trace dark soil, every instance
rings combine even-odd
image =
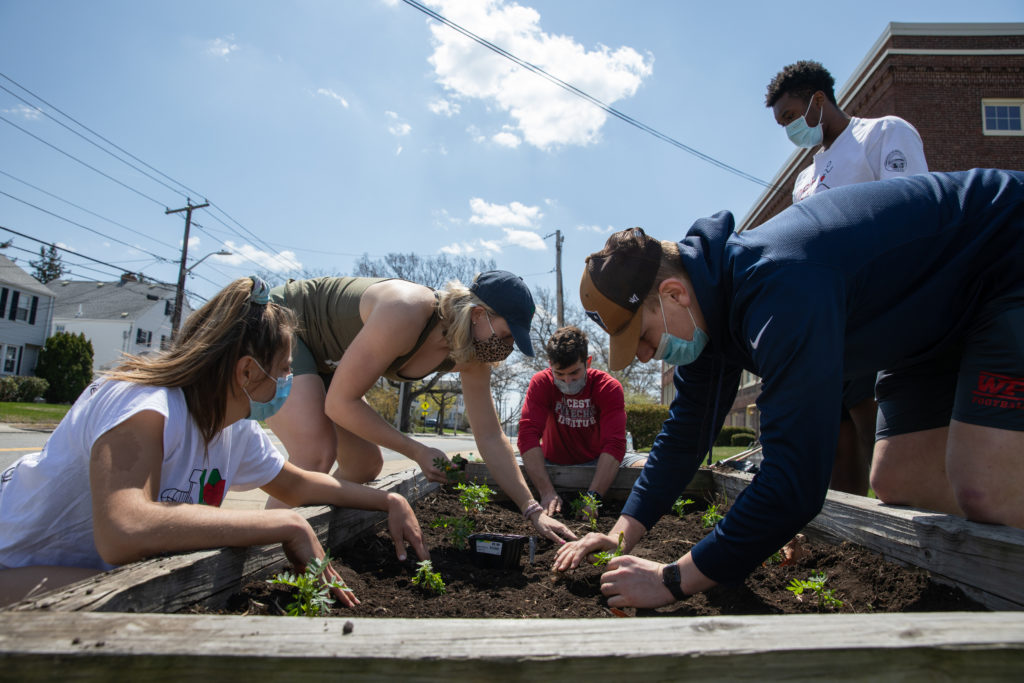
[[[404,564],[397,560],[392,542],[385,529],[333,550],[334,564],[362,603],[354,608],[332,610],[335,616],[430,618],[585,618],[614,616],[599,589],[601,569],[588,565],[560,574],[551,571],[556,545],[538,537],[533,565],[525,542],[520,563],[510,570],[480,567],[469,550],[455,550],[441,529],[431,529],[431,522],[439,517],[465,515],[453,491],[442,490],[414,504],[435,567],[447,585],[445,594],[429,594],[410,582],[416,568],[413,553]],[[777,561],[759,567],[742,585],[720,586],[682,602],[655,610],[625,609],[626,615],[669,616],[784,614],[828,612],[860,613],[986,610],[956,589],[934,583],[924,570],[899,566],[855,545],[807,542],[808,556],[786,567]],[[707,533],[700,520],[705,501],[681,518],[671,514],[663,517],[632,551],[634,555],[661,562],[675,561]],[[279,614],[292,601],[288,589],[253,580],[228,602],[230,613]],[[484,513],[474,513],[477,533],[532,535],[534,529],[511,504],[491,504]],[[843,604],[837,608],[820,607],[814,595],[805,595],[800,601],[787,587],[793,579],[805,579],[822,572],[828,576],[825,584]],[[620,504],[607,501],[601,510],[599,529],[608,530],[617,518]],[[582,521],[565,520],[579,537],[589,530]]]

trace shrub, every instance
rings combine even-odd
[[[743,433],[737,433],[732,435],[730,442],[730,446],[746,447],[751,445],[755,441],[755,437],[751,434]]]
[[[33,402],[46,393],[49,384],[44,378],[27,376],[2,376],[0,380],[0,402]]]
[[[626,431],[633,434],[634,448],[638,450],[651,447],[655,439],[660,432],[662,425],[668,418],[668,406],[664,405],[638,404],[630,404],[625,406],[626,412]]]
[[[35,374],[49,383],[45,398],[52,403],[73,403],[92,380],[92,365],[94,354],[91,342],[81,333],[59,332],[47,339],[45,347],[40,351]]]
[[[733,445],[732,440],[733,435],[738,434],[747,434],[751,436],[752,440],[757,436],[751,428],[739,426],[724,426],[713,444],[716,446],[728,446]]]

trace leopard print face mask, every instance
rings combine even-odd
[[[513,344],[502,339],[496,334],[490,321],[489,313],[487,319],[492,332],[491,336],[484,340],[473,339],[475,357],[477,361],[481,362],[490,363],[503,361],[513,352]]]

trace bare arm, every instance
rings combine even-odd
[[[542,506],[549,515],[553,515],[561,511],[563,502],[551,482],[546,469],[546,461],[541,447],[534,447],[521,454],[524,465],[530,480],[537,490]]]
[[[614,481],[621,463],[608,453],[601,453],[597,461],[595,473],[590,485],[590,490],[596,491],[603,496]]]

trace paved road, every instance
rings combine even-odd
[[[39,430],[25,430],[0,423],[0,472],[24,454],[41,450],[49,435],[49,431]],[[414,438],[448,453],[471,451],[476,453],[476,444],[471,436],[437,436],[419,435]],[[410,467],[415,466],[413,462],[397,452],[384,449],[384,462],[399,461],[406,461]],[[284,452],[285,450],[275,435],[267,430],[274,444]]]

